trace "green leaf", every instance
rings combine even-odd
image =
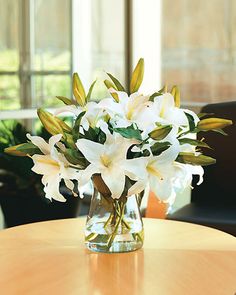
[[[142,156],[145,157],[150,156],[150,151],[146,149],[144,150],[143,151]]]
[[[96,79],[91,85],[89,89],[88,93],[86,97],[86,102],[87,102],[91,99],[91,95],[95,84],[97,81]]]
[[[66,97],[62,96],[56,96],[56,98],[57,98],[65,104],[68,105],[73,105],[74,103],[72,100]]]
[[[133,125],[131,126],[129,126],[125,128],[114,128],[113,130],[121,135],[126,138],[133,139],[131,138],[136,139],[141,141],[142,140],[141,133],[138,129],[135,129]]]
[[[98,142],[102,144],[104,144],[106,140],[106,135],[101,129],[97,128],[95,129],[98,129],[98,133],[97,131],[98,135]]]
[[[195,124],[194,119],[192,115],[187,113],[188,112],[184,112],[188,120],[189,126],[189,131],[192,132],[195,130]]]
[[[149,98],[149,101],[152,101],[153,102],[155,98],[155,97],[160,96],[164,93],[158,92],[153,93]]]
[[[150,96],[149,101],[152,101],[153,102],[155,97],[160,96],[167,92],[167,85],[164,85],[160,90],[154,93]]]
[[[82,168],[85,168],[86,166],[86,160],[83,156],[78,150],[72,149],[66,149],[63,153],[68,161],[72,164],[74,165],[78,165]]]
[[[202,117],[214,115],[214,113],[198,113],[197,115],[199,119],[204,118]]]
[[[95,129],[90,126],[88,130],[84,130],[84,138],[85,138],[92,141],[97,142],[98,138],[98,128]]]
[[[17,151],[27,154],[31,155],[38,154],[42,154],[42,153],[39,148],[32,143],[28,142],[30,143],[26,143],[19,145],[16,149]]]
[[[171,143],[169,142],[159,142],[155,143],[155,144],[151,146],[151,150],[153,155],[156,156],[160,155],[161,153],[168,149],[171,145]]]
[[[229,136],[228,135],[224,130],[220,129],[212,129],[211,131],[221,134],[225,136]]]
[[[179,139],[179,141],[181,145],[185,144],[189,144],[193,146],[205,147],[206,148],[211,148],[208,144],[202,141],[193,139],[185,138],[181,138],[183,139]]]
[[[113,82],[115,85],[118,91],[124,91],[125,93],[125,89],[122,85],[114,76],[109,73],[107,73],[107,74]]]
[[[144,59],[142,58],[140,58],[132,74],[130,85],[130,93],[132,93],[137,92],[141,85],[143,80],[144,72]]]
[[[76,119],[72,130],[72,134],[74,141],[78,141],[77,140],[80,136],[79,137],[80,131],[80,126],[82,118],[86,112],[86,111],[82,112],[81,112]]]
[[[157,92],[163,94],[167,92],[168,92],[168,88],[167,85],[165,85]]]

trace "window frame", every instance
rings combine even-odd
[[[17,110],[5,110],[0,112],[0,120],[9,119],[26,119],[37,118],[37,114],[36,109],[33,105],[34,96],[33,81],[34,77],[39,76],[46,76],[51,75],[55,76],[66,75],[71,78],[73,70],[73,61],[72,38],[72,23],[73,21],[70,22],[70,49],[71,55],[69,67],[69,70],[32,70],[32,55],[34,51],[34,47],[33,43],[34,37],[34,1],[30,0],[19,0],[19,32],[18,30],[19,38],[19,67],[17,71],[8,71],[0,70],[0,76],[17,76],[20,82],[19,85],[19,97],[21,109]],[[68,0],[70,8],[70,19],[72,20],[72,1],[74,0]]]

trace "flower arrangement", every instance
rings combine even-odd
[[[128,90],[112,75],[108,73],[110,80],[103,81],[112,97],[103,99],[98,102],[91,101],[91,95],[95,82],[90,86],[88,93],[86,93],[78,74],[73,74],[73,92],[74,98],[70,99],[62,96],[56,96],[66,105],[52,114],[42,109],[38,109],[38,116],[45,128],[52,136],[47,143],[42,137],[27,135],[29,142],[5,149],[7,153],[19,156],[30,156],[34,164],[32,170],[36,173],[41,175],[45,193],[47,198],[64,202],[65,200],[58,188],[62,180],[69,189],[74,191],[75,182],[78,182],[79,193],[82,197],[84,186],[92,179],[97,190],[108,198],[116,201],[120,200],[141,192],[148,186],[162,200],[169,203],[173,203],[178,190],[191,185],[192,175],[199,175],[199,185],[203,179],[203,165],[215,164],[215,159],[202,154],[201,147],[209,148],[204,139],[196,140],[196,134],[200,131],[207,131],[211,130],[225,134],[222,129],[232,123],[233,121],[219,118],[206,118],[206,114],[197,115],[191,111],[180,107],[180,94],[178,86],[173,86],[169,93],[166,86],[151,95],[143,95],[139,90],[142,83],[144,72],[144,60],[140,59],[134,69]],[[71,112],[75,116],[71,127],[57,116],[64,112]],[[120,217],[122,208],[120,206],[118,212]]]

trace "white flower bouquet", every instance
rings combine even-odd
[[[199,175],[199,184],[203,181],[203,166],[215,163],[215,159],[202,154],[201,147],[209,148],[204,139],[196,140],[196,134],[200,131],[207,131],[211,130],[223,133],[222,128],[231,124],[232,120],[204,117],[208,114],[202,114],[198,116],[192,111],[180,108],[180,93],[178,87],[174,85],[169,93],[166,87],[150,95],[143,95],[139,90],[143,79],[144,69],[144,60],[140,59],[133,72],[128,91],[113,75],[108,74],[110,80],[104,81],[111,97],[103,99],[98,102],[90,101],[91,95],[95,81],[91,86],[87,94],[77,73],[73,74],[73,90],[74,98],[56,97],[66,105],[52,114],[42,109],[38,109],[38,116],[45,128],[52,136],[47,143],[42,137],[28,135],[29,142],[5,149],[7,153],[19,156],[30,156],[34,163],[32,170],[36,173],[41,174],[45,193],[47,198],[62,201],[66,201],[59,189],[61,181],[73,192],[77,181],[81,197],[85,186],[92,179],[97,190],[109,199],[127,201],[128,197],[141,192],[148,186],[162,200],[169,203],[174,202],[177,191],[191,185],[192,175]],[[71,112],[75,116],[71,127],[57,116],[64,112]]]

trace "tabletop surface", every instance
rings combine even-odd
[[[144,219],[145,235],[144,247],[140,250],[134,252],[118,254],[103,254],[91,252],[85,248],[83,240],[83,230],[85,222],[84,218],[62,220],[36,223],[12,228],[0,232],[0,294],[7,295],[45,294],[60,295],[80,294],[103,295],[109,294],[150,295],[154,294],[163,295],[196,295],[236,295],[236,238],[217,230],[197,225],[182,222],[151,219]]]

